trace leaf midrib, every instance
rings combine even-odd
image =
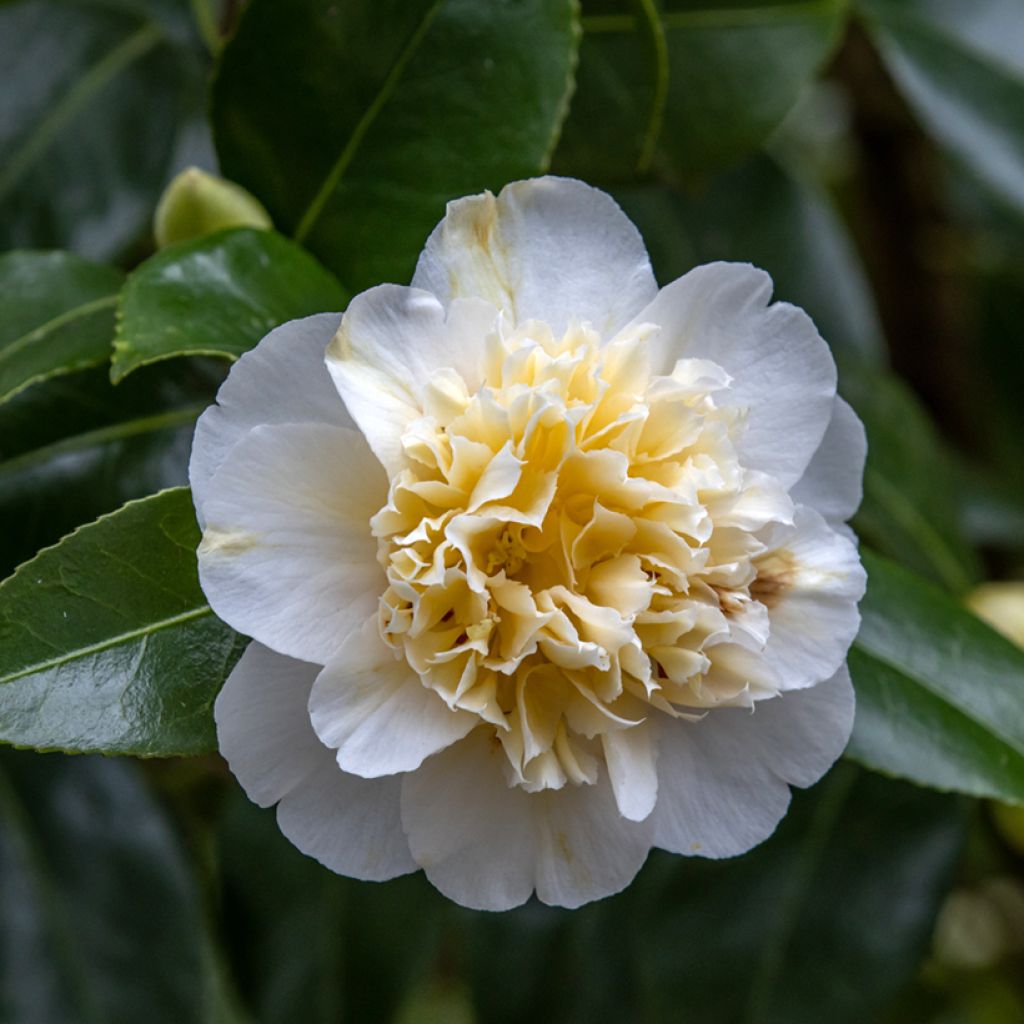
[[[117,300],[117,292],[75,306],[53,317],[49,320],[39,325],[0,348],[0,370],[5,361],[21,350],[39,341],[47,335],[74,321],[88,316],[105,308],[115,308]]]
[[[417,51],[442,5],[445,0],[435,0],[425,13],[385,77],[372,101],[351,132],[340,154],[301,218],[293,236],[296,242],[302,243],[313,228],[323,208],[336,189],[356,155],[365,136],[381,111],[394,92],[409,62]]]
[[[0,686],[7,685],[27,676],[47,671],[113,648],[128,644],[135,640],[147,638],[166,629],[172,628],[213,614],[210,606],[205,603],[197,607],[115,635],[98,642],[80,647],[51,658],[34,662],[11,673],[0,675]]]
[[[44,464],[61,455],[148,433],[152,433],[186,423],[197,418],[208,406],[204,403],[196,404],[153,415],[124,421],[80,433],[0,461],[0,481],[34,466]]]
[[[845,6],[845,0],[820,0],[816,3],[787,3],[769,7],[762,5],[743,7],[661,12],[661,22],[665,30],[718,29],[787,23],[830,15]],[[584,32],[599,33],[621,33],[637,31],[637,17],[632,14],[587,15],[581,19]]]
[[[80,111],[111,81],[121,72],[143,56],[164,38],[155,24],[147,23],[110,50],[75,82],[74,86],[63,96],[35,126],[15,153],[8,159],[6,169],[0,172],[0,200],[4,199],[35,160],[53,144],[63,127]]]

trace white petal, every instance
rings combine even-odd
[[[396,778],[366,779],[342,772],[327,748],[321,748],[324,756],[314,773],[280,801],[277,814],[280,830],[295,846],[333,871],[354,878],[377,881],[389,879],[416,870],[400,820],[401,780]]]
[[[264,808],[276,803],[311,773],[327,752],[314,733],[307,709],[308,697],[320,667],[280,655],[253,641],[248,647],[226,680],[215,702],[214,712],[220,752],[250,799]]]
[[[402,819],[413,855],[435,887],[460,904],[477,909],[502,910],[522,904],[534,890],[544,903],[573,908],[621,890],[635,877],[651,846],[651,825],[622,819],[606,778],[594,785],[570,786],[531,794],[505,783],[503,752],[485,730],[478,730],[464,740],[432,758],[403,782]]]
[[[602,734],[603,746],[611,784],[618,808],[622,816],[634,821],[644,821],[652,811],[657,799],[658,781],[656,763],[656,747],[653,730],[645,722],[630,729],[612,731]]]
[[[630,883],[643,865],[653,841],[653,823],[629,821],[621,816],[607,778],[603,777],[595,785],[569,786],[557,791],[550,790],[537,794],[538,804],[535,810],[539,843],[536,884],[538,899],[550,905],[573,908],[620,891]]]
[[[426,758],[462,738],[480,721],[476,715],[450,708],[436,692],[425,687],[416,673],[382,641],[375,615],[348,636],[335,658],[318,676],[310,696],[309,707],[313,727],[324,744],[337,750],[338,765],[344,770],[369,779],[416,769]]]
[[[806,788],[820,779],[843,753],[853,729],[855,705],[854,691],[849,672],[844,663],[832,678],[806,689],[787,692],[754,705],[753,713],[745,712],[741,727],[747,734],[748,749],[771,767],[774,773],[791,785]]]
[[[768,837],[784,815],[789,803],[789,784],[808,786],[821,777],[840,755],[850,735],[853,718],[853,696],[848,674],[843,668],[833,678],[810,689],[788,693],[756,704],[753,709],[715,708],[696,723],[665,718],[660,721],[659,796],[652,818],[655,827],[654,844],[672,852],[719,858],[742,854]]]
[[[727,391],[716,393],[716,402],[749,409],[746,426],[737,447],[744,466],[774,475],[787,489],[800,478],[821,441],[832,414],[837,376],[832,356],[806,312],[785,303],[768,304],[773,286],[769,275],[747,264],[713,263],[696,268],[660,291],[656,299],[635,317],[634,324],[654,323],[662,329],[649,340],[652,374],[669,374],[680,358],[706,358],[723,367],[734,380]]]
[[[483,910],[503,910],[523,904],[534,890],[535,835],[530,808],[531,794],[506,784],[504,773],[506,756],[487,730],[481,729],[425,762],[417,771],[404,777],[401,800],[401,817],[413,857],[440,891],[463,906]]]
[[[511,316],[515,324],[535,319],[547,322],[558,338],[572,320],[586,321],[608,339],[655,296],[657,287],[642,239],[632,223],[609,196],[576,180],[547,177],[507,185],[496,198],[488,192],[449,203],[446,215],[429,238],[417,266],[412,285],[432,292],[446,304],[461,296],[480,296]]]
[[[812,507],[831,523],[841,523],[851,518],[861,504],[863,489],[862,483],[867,450],[867,441],[864,427],[857,415],[844,399],[837,397],[825,436],[803,475],[790,492],[794,501]]]
[[[357,431],[314,423],[256,427],[236,446],[209,483],[204,536],[198,552],[201,585],[215,612],[234,628],[283,654],[326,665],[345,637],[376,605],[385,585],[383,572],[376,560],[376,542],[370,533],[369,518],[386,502],[387,479]]]
[[[220,751],[251,800],[265,807],[279,801],[278,821],[283,833],[300,849],[333,870],[356,878],[381,880],[416,870],[399,819],[400,786],[396,780],[365,780],[340,772],[332,752],[315,737],[307,709],[309,695],[318,667],[277,654],[255,642],[250,644],[221,690],[214,707]]]
[[[216,404],[207,409],[198,420],[194,436],[189,472],[194,501],[201,526],[205,523],[204,505],[209,481],[232,447],[256,425],[276,423],[321,423],[352,427],[353,423],[323,364],[324,354],[340,322],[340,313],[325,313],[289,322],[273,330],[254,348],[241,356],[233,366],[218,392]]]
[[[451,368],[459,372],[470,390],[475,390],[481,379],[480,363],[486,335],[495,321],[498,311],[478,298],[455,302],[447,312],[435,296],[424,290],[393,285],[381,285],[360,294],[350,303],[327,353],[327,367],[339,394],[373,450],[391,476],[405,465],[400,438],[408,425],[423,415],[423,390],[432,373]]]
[[[747,851],[771,835],[789,805],[789,788],[769,767],[750,757],[744,742],[748,733],[735,725],[737,717],[754,713],[742,708],[715,708],[698,722],[668,719],[660,722],[659,772],[661,777],[658,802],[650,819],[654,827],[654,845],[672,852],[714,858],[732,857]]]
[[[758,559],[759,576],[751,591],[769,607],[769,640],[761,656],[778,677],[783,690],[802,688],[831,677],[843,662],[861,624],[857,605],[865,591],[866,575],[851,537],[830,527],[818,513],[805,506],[798,506],[794,518],[794,533],[769,554]],[[771,580],[771,572],[777,573],[777,587]]]

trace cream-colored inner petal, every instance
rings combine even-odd
[[[744,413],[719,401],[731,381],[721,368],[708,360],[680,359],[670,376],[650,376],[645,357],[650,324],[606,344],[585,325],[572,325],[561,338],[539,321],[512,326],[500,318],[485,342],[482,385],[472,391],[453,369],[438,370],[424,385],[423,416],[409,425],[402,439],[406,467],[392,478],[388,501],[371,522],[389,584],[379,606],[381,635],[450,706],[477,714],[507,755],[509,781],[530,791],[594,782],[609,742],[609,735],[645,727],[652,714],[696,717],[719,705],[746,705],[779,692],[780,682],[757,655],[768,639],[769,586],[759,564],[773,560],[765,538],[792,523],[793,505],[784,489],[771,478],[741,465],[735,447],[744,425]]]

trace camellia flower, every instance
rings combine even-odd
[[[771,280],[753,266],[721,263],[698,267],[659,292],[639,233],[609,197],[579,182],[547,177],[453,202],[421,255],[411,288],[384,284],[355,297],[343,317],[328,313],[285,324],[239,360],[197,428],[190,472],[203,538],[198,554],[202,585],[217,615],[254,640],[228,679],[215,706],[221,752],[254,802],[277,805],[280,828],[294,844],[338,873],[381,880],[421,868],[442,892],[468,907],[506,909],[536,894],[546,903],[572,907],[627,886],[652,847],[718,858],[740,854],[769,836],[786,810],[790,785],[810,786],[836,761],[850,734],[854,700],[844,658],[857,630],[865,576],[846,520],[859,504],[865,444],[861,423],[836,393],[835,364],[807,314],[789,304],[769,304]]]

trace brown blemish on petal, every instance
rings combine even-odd
[[[794,555],[789,551],[782,549],[757,562],[757,576],[750,586],[750,596],[770,609],[777,606],[782,600],[788,591],[794,587],[799,576],[800,567]]]
[[[561,855],[566,862],[571,864],[574,860],[574,856],[570,846],[568,838],[564,832],[556,832],[555,837],[557,846]]]

